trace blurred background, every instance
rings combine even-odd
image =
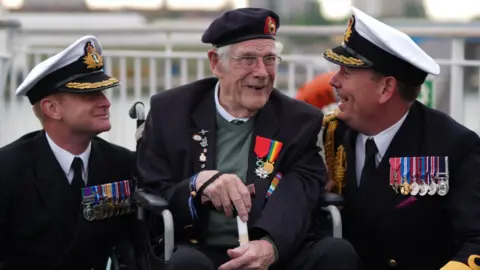
[[[112,131],[100,135],[109,141],[134,149],[135,122],[128,117],[129,107],[136,101],[143,101],[149,110],[149,97],[155,93],[211,75],[208,68],[206,52],[210,47],[200,42],[201,35],[213,18],[230,9],[240,7],[264,7],[272,9],[280,15],[282,21],[277,36],[285,46],[276,84],[277,88],[294,97],[299,87],[321,74],[336,69],[320,57],[325,48],[340,44],[352,5],[381,20],[407,33],[441,65],[441,75],[427,79],[420,100],[429,106],[443,111],[476,132],[480,132],[480,60],[480,0],[244,0],[0,0],[0,147],[11,142],[23,134],[41,128],[27,99],[16,98],[13,93],[34,65],[63,49],[83,35],[95,35],[104,47],[106,72],[118,78],[123,85],[107,92],[112,102],[111,114]]]

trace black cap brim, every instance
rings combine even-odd
[[[120,84],[118,80],[106,74],[102,71],[103,72],[97,72],[91,73],[62,84],[58,86],[57,91],[62,92],[83,93],[100,91],[118,86]]]
[[[331,62],[338,65],[356,68],[370,68],[373,66],[372,65],[361,59],[356,57],[352,54],[347,51],[347,49],[342,46],[338,46],[332,49],[328,49],[323,53],[323,57],[330,62]]]

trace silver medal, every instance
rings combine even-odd
[[[263,167],[258,167],[255,169],[255,173],[258,174],[256,175],[263,179],[267,178],[269,174]]]
[[[429,187],[429,189],[428,194],[430,195],[434,195],[436,194],[438,189],[438,185],[436,183],[432,182]]]
[[[200,143],[201,147],[205,148],[206,147],[208,146],[207,138],[205,136],[201,141]]]
[[[449,171],[448,160],[448,156],[446,156],[441,163],[440,168],[443,167],[443,172],[439,172],[438,174],[440,177],[438,184],[438,189],[437,193],[441,196],[445,196],[448,193],[449,189]]]
[[[439,183],[438,188],[438,192],[437,192],[440,196],[444,196],[448,193],[449,189],[449,186],[447,181],[443,180],[442,179]]]
[[[413,182],[410,187],[411,189],[410,194],[414,196],[415,196],[419,193],[420,189],[419,185],[415,182]]]
[[[419,195],[421,196],[425,196],[428,192],[428,185],[424,184],[426,183],[421,183],[419,186]]]
[[[88,206],[86,206],[83,210],[83,214],[84,218],[88,221],[93,221],[95,218],[95,213],[93,209],[89,204]]]

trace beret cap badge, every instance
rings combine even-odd
[[[275,21],[271,16],[267,16],[265,23],[264,32],[266,34],[275,35],[276,33],[276,26]]]

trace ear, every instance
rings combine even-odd
[[[43,112],[52,119],[59,120],[62,118],[61,113],[61,107],[60,103],[56,98],[52,97],[48,97],[43,99],[40,101],[40,106]]]
[[[215,49],[212,49],[208,51],[208,56],[209,60],[210,68],[212,72],[215,77],[220,78],[222,73],[221,70],[220,58]]]
[[[391,76],[386,76],[388,77],[383,78],[380,83],[382,84],[382,89],[380,93],[379,102],[381,104],[383,104],[389,101],[396,91],[396,88],[397,82],[395,78]]]

